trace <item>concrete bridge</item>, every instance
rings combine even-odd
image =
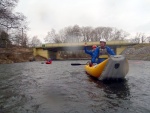
[[[82,43],[52,43],[44,44],[40,47],[35,47],[34,50],[34,56],[38,56],[37,55],[41,56],[45,58],[60,59],[61,59],[59,53],[61,51],[76,51],[83,50],[84,48],[84,46],[85,42],[80,42]],[[130,43],[126,41],[108,41],[107,44],[107,46],[111,47],[115,52],[118,55],[122,53],[127,47],[138,44],[136,43]],[[87,48],[90,49],[91,49],[91,46],[94,45],[95,45],[99,46],[100,44],[100,42],[87,42]]]

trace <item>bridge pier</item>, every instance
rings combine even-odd
[[[60,56],[60,52],[58,51],[49,51],[48,49],[48,54],[49,58],[51,58],[53,60],[57,60],[60,59],[58,60],[62,59]]]
[[[44,50],[43,48],[34,48],[33,51],[33,55],[36,56],[38,55],[43,57],[47,59],[49,58],[48,50]]]
[[[122,47],[117,47],[116,50],[116,54],[119,55],[128,47],[126,46],[120,46]]]

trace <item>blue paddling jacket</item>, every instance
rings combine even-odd
[[[91,61],[93,63],[98,63],[96,64],[100,63],[105,60],[111,55],[115,55],[114,51],[110,48],[107,46],[105,46],[102,50],[101,47],[97,47],[93,53]],[[98,59],[98,60],[95,59],[99,58]]]

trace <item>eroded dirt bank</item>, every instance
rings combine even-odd
[[[34,60],[39,61],[39,60],[41,61],[46,59],[43,58],[38,56],[36,57],[33,56],[33,49],[31,48],[14,47],[10,48],[0,48],[0,64],[4,64],[13,63],[23,62],[34,61]]]

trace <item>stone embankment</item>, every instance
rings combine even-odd
[[[150,44],[141,44],[143,45],[139,44],[141,45],[137,45],[130,47],[128,47],[122,54],[126,56],[129,60],[145,60],[150,61]]]

